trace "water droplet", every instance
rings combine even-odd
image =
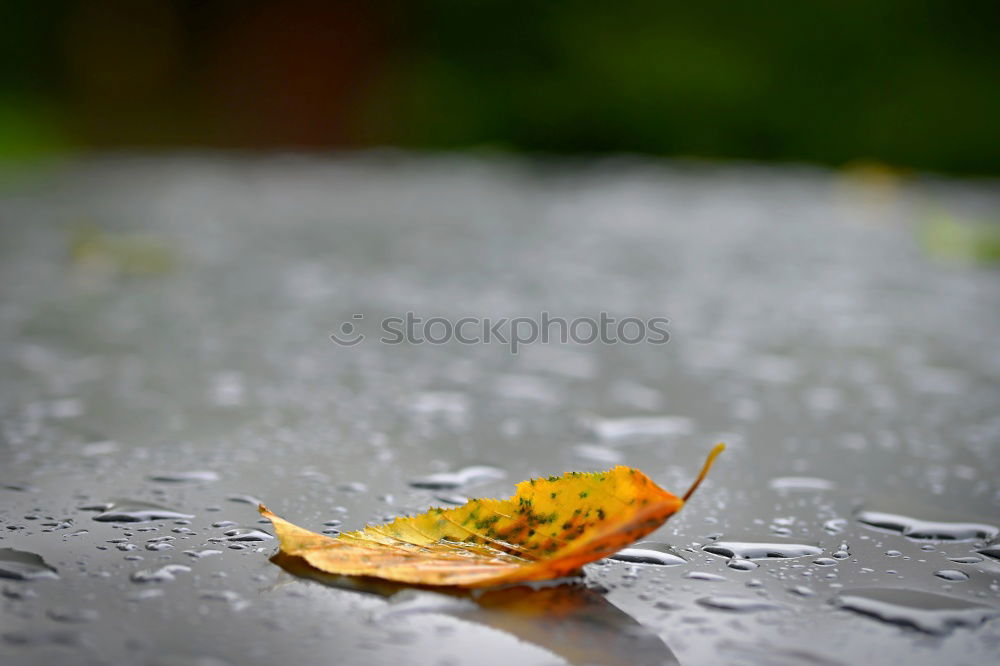
[[[837,564],[837,560],[832,558],[823,557],[815,559],[812,563],[819,566],[832,566]]]
[[[132,592],[126,595],[125,600],[131,602],[137,602],[147,600],[149,599],[162,597],[164,594],[163,590],[159,588],[149,588]]]
[[[824,531],[831,534],[837,534],[841,532],[846,528],[848,521],[842,518],[834,518],[824,522],[823,527]]]
[[[42,557],[34,553],[7,548],[0,548],[0,577],[17,580],[32,580],[42,578],[59,578],[56,569],[47,564]]]
[[[579,457],[588,460],[604,464],[611,465],[620,463],[623,459],[622,453],[609,447],[592,444],[580,444],[573,447],[574,454]]]
[[[178,564],[169,564],[155,570],[142,570],[131,573],[130,580],[137,583],[157,583],[174,581],[177,573],[190,572],[191,568],[187,566]]]
[[[934,575],[945,580],[956,582],[963,582],[969,580],[969,576],[967,573],[953,569],[942,569],[934,572]]]
[[[815,591],[808,587],[801,585],[791,587],[788,591],[792,594],[803,597],[810,597],[815,596]]]
[[[702,550],[713,554],[731,558],[752,559],[784,559],[820,555],[823,551],[818,546],[787,542],[751,542],[717,541],[702,547]]]
[[[752,612],[770,610],[778,610],[784,607],[777,604],[758,598],[734,596],[735,595],[714,595],[700,598],[696,601],[701,606],[717,610],[721,610],[735,612]]]
[[[239,611],[251,605],[234,591],[228,590],[210,590],[199,593],[199,598],[206,600],[223,601],[229,604],[233,610]]]
[[[769,485],[771,489],[782,491],[822,491],[831,490],[836,487],[833,482],[825,479],[814,477],[779,477],[770,480]]]
[[[458,494],[440,493],[434,495],[434,499],[449,505],[459,506],[468,503],[469,498],[463,495]]]
[[[748,571],[756,569],[760,566],[757,562],[748,559],[732,558],[727,562],[727,566],[732,569],[740,571]]]
[[[887,622],[907,627],[935,635],[945,635],[957,627],[975,627],[994,617],[1000,616],[1000,611],[979,604],[948,596],[906,589],[870,588],[842,592],[834,601],[839,607]]]
[[[994,559],[1000,560],[1000,545],[993,546],[989,546],[989,547],[977,550],[976,552]]]
[[[694,431],[694,424],[691,419],[679,416],[644,416],[636,417],[598,419],[589,424],[592,431],[602,440],[612,440],[687,435]]]
[[[268,540],[275,538],[271,534],[254,528],[238,527],[239,528],[228,529],[223,533],[226,541],[240,542],[249,541],[256,542]],[[216,542],[219,539],[211,539]]]
[[[91,608],[55,608],[47,611],[47,616],[56,621],[68,623],[82,623],[94,621],[99,618],[98,612]]]
[[[0,592],[4,598],[15,600],[23,600],[29,598],[36,597],[37,593],[33,590],[20,587],[4,586]]]
[[[243,403],[245,390],[243,375],[239,372],[227,371],[216,374],[212,379],[209,396],[213,403],[220,407],[238,407]]]
[[[218,473],[208,470],[188,470],[190,471],[164,472],[151,474],[148,478],[152,481],[159,482],[177,483],[192,482],[210,482],[217,481],[219,477]]]
[[[470,466],[454,472],[446,472],[433,474],[420,478],[411,480],[409,483],[412,487],[436,490],[451,490],[472,484],[490,480],[506,478],[506,472],[498,468],[489,466]]]
[[[927,521],[897,514],[872,511],[861,511],[856,515],[857,521],[869,526],[898,532],[909,538],[917,540],[947,540],[962,541],[995,538],[1000,531],[996,526],[978,523]]]
[[[726,581],[725,577],[721,575],[708,572],[691,571],[684,575],[685,578],[694,580],[711,581]]]
[[[656,542],[640,542],[628,548],[624,548],[608,558],[610,559],[632,563],[671,566],[685,564],[686,560],[681,556],[668,544]]]
[[[256,507],[264,503],[256,497],[249,495],[232,495],[226,498],[229,501],[239,503],[244,503]]]
[[[77,417],[83,414],[84,409],[82,401],[77,398],[66,398],[53,401],[49,406],[50,413],[53,418],[62,419]]]
[[[186,514],[154,504],[146,502],[123,499],[124,500],[113,500],[103,504],[87,507],[81,507],[82,510],[92,510],[101,511],[92,518],[99,522],[148,522],[156,520],[193,518],[192,514]]]
[[[414,395],[409,406],[414,413],[427,416],[433,416],[440,415],[457,425],[464,423],[467,418],[471,403],[469,397],[463,393],[452,391],[428,391]]]
[[[337,489],[349,493],[362,493],[367,491],[367,485],[361,482],[347,482],[336,485]]]
[[[895,550],[889,550],[885,552],[885,555],[889,557],[898,557],[902,555],[901,551]]]
[[[205,557],[221,554],[224,551],[213,549],[207,549],[193,550],[184,550],[183,553],[194,559],[201,559]]]
[[[973,556],[953,557],[948,559],[952,562],[960,564],[973,564],[978,563],[983,561],[982,557],[977,556]]]
[[[79,452],[82,456],[89,457],[93,457],[112,454],[118,451],[120,447],[118,443],[114,441],[109,441],[97,441],[86,444],[81,447]]]

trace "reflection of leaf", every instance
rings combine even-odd
[[[412,584],[480,587],[557,578],[577,572],[585,564],[611,554],[653,531],[678,510],[699,484],[724,445],[718,444],[710,454],[698,478],[683,499],[666,492],[638,470],[621,466],[599,473],[578,473],[520,482],[515,495],[507,500],[477,499],[454,509],[435,508],[419,516],[400,518],[384,526],[371,525],[361,531],[345,533],[336,538],[314,533],[289,523],[261,506],[261,513],[273,522],[284,553],[302,558],[312,566],[330,573],[371,576]]]
[[[437,588],[457,603],[429,604],[425,611],[439,613],[499,630],[548,650],[571,664],[610,665],[628,663],[632,666],[670,666],[678,663],[670,648],[656,635],[610,602],[601,594],[584,586],[566,584],[538,589],[523,585],[472,593],[452,588]],[[370,578],[361,578],[328,574],[308,565],[303,559],[279,553],[270,560],[289,573],[333,587],[390,598],[409,588],[401,584]]]

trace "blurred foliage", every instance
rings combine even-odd
[[[961,218],[943,211],[933,214],[923,225],[920,236],[923,246],[929,255],[942,260],[971,264],[1000,264],[1000,224]]]
[[[69,256],[71,264],[82,271],[92,274],[110,276],[154,276],[171,272],[177,264],[176,252],[172,246],[164,240],[142,235],[105,232],[94,226],[84,225],[73,230]]]
[[[860,158],[919,169],[1000,174],[1000,39],[1000,4],[983,0],[814,0],[810,2],[646,2],[450,0],[347,2],[325,0],[10,0],[0,4],[0,154],[22,154],[54,148],[193,146],[325,148],[382,145],[448,149],[476,147],[559,152],[633,151],[653,154],[843,163]]]

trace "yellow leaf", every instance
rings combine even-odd
[[[693,493],[724,446],[720,443],[711,451],[699,476],[682,499],[662,489],[639,470],[621,466],[600,473],[568,473],[563,476],[519,482],[515,496],[505,500],[475,499],[460,507],[451,509],[434,508],[417,516],[399,518],[387,525],[369,525],[363,530],[332,537],[305,530],[260,507],[261,514],[272,521],[285,554],[303,558],[309,565],[328,573],[376,577],[410,584],[479,587],[559,578],[576,572],[586,563],[611,555],[661,526]]]

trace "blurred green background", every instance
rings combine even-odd
[[[864,159],[910,169],[1000,175],[1000,3],[989,1],[870,0],[739,2],[521,2],[485,0],[416,0],[409,2],[202,0],[0,1],[0,157],[21,158],[90,149],[204,147],[319,150],[373,146],[575,153],[634,152],[673,156],[816,162],[837,165]]]

